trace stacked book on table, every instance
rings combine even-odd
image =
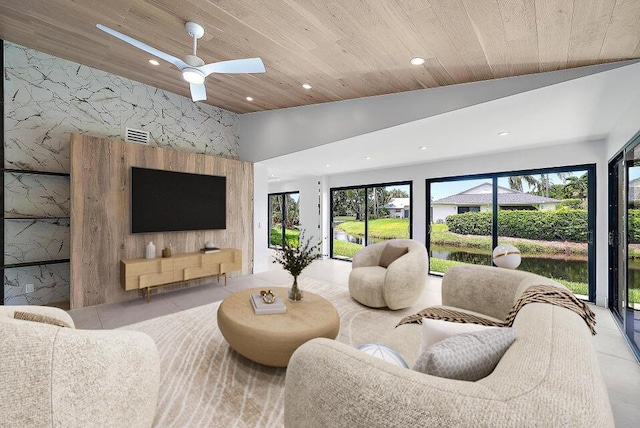
[[[255,314],[259,315],[268,314],[275,314],[286,313],[286,308],[283,302],[278,295],[274,303],[266,303],[264,302],[260,293],[253,293],[250,298],[252,306],[254,310]]]

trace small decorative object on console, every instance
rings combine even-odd
[[[156,257],[156,248],[153,242],[148,242],[150,243],[146,246],[146,250],[145,257],[147,259],[152,259]]]
[[[300,234],[299,245],[295,247],[290,246],[289,241],[285,240],[285,244],[283,249],[277,251],[274,255],[274,263],[280,263],[293,277],[293,284],[288,293],[288,298],[293,301],[299,301],[303,299],[303,292],[298,288],[297,279],[303,270],[315,260],[321,257],[320,250],[321,242],[311,245],[311,239],[304,240],[305,231],[303,229]]]
[[[513,245],[506,244],[496,246],[493,252],[493,261],[496,266],[504,268],[512,269],[516,269],[520,265],[521,261],[521,254],[519,250]]]
[[[171,257],[172,253],[172,251],[171,246],[167,247],[162,250],[162,257],[165,258]]]

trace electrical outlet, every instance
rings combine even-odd
[[[25,292],[28,293],[33,293],[35,289],[34,288],[34,284],[26,284],[25,287]]]

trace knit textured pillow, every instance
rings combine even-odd
[[[452,322],[427,318],[422,318],[422,339],[420,351],[421,353],[438,342],[462,334],[501,328],[499,327],[486,326],[472,323],[464,323]]]
[[[476,381],[490,375],[504,354],[515,339],[515,330],[511,328],[496,328],[477,332],[461,334],[439,342],[426,349],[419,357],[414,366],[413,370],[440,377],[468,381]]]
[[[14,311],[14,319],[43,323],[49,324],[61,327],[70,327],[67,323],[63,321],[53,317],[21,311]]]
[[[382,252],[379,263],[379,266],[386,268],[397,259],[404,255],[408,253],[408,247],[401,247],[390,244],[386,244]]]

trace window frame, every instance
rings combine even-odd
[[[286,196],[289,195],[296,194],[300,195],[300,191],[289,191],[285,192],[280,192],[268,193],[267,198],[267,213],[268,219],[267,238],[268,248],[273,249],[278,249],[278,247],[271,244],[271,234],[272,224],[271,205],[270,200],[272,196],[282,196],[282,200],[280,206],[281,211],[282,215],[282,232],[281,241],[284,247],[286,235],[286,230],[285,226],[286,220]],[[298,195],[298,210],[300,209],[299,202],[300,200]]]

